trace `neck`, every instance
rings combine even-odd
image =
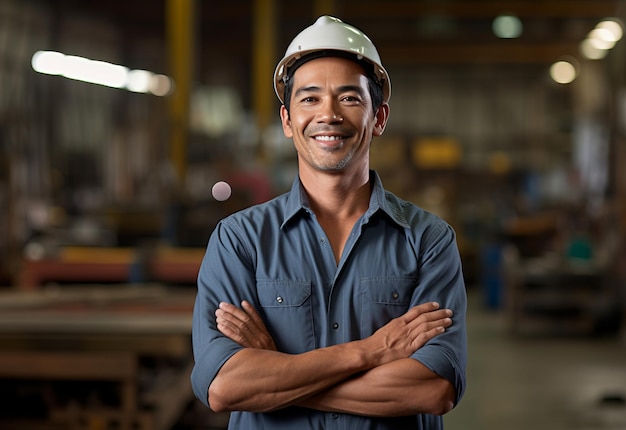
[[[313,211],[319,217],[327,219],[344,219],[357,218],[365,212],[369,205],[371,190],[369,178],[369,169],[364,169],[353,174],[338,173],[334,174],[326,172],[304,170],[300,169],[300,179],[307,194]]]
[[[300,179],[307,193],[312,210],[315,214],[319,223],[326,233],[334,253],[336,263],[339,264],[347,240],[356,222],[368,210],[371,191],[368,169],[349,175],[344,173],[330,174],[326,172],[313,171],[313,172],[300,169]]]

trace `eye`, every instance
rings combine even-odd
[[[317,100],[317,98],[313,96],[305,96],[300,99],[300,103],[306,104],[310,104],[316,102]]]
[[[346,95],[341,98],[341,101],[346,103],[353,104],[357,104],[361,102],[361,101],[360,97],[353,95]]]

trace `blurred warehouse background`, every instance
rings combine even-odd
[[[272,82],[273,70],[292,37],[322,14],[334,15],[362,30],[374,40],[392,80],[391,119],[384,136],[374,141],[371,162],[391,191],[444,217],[456,229],[473,306],[491,324],[498,324],[504,342],[521,337],[602,343],[603,355],[624,357],[626,276],[626,52],[623,38],[626,2],[618,0],[126,0],[0,0],[0,340],[0,395],[11,400],[0,408],[0,428],[219,428],[221,418],[199,411],[188,393],[189,330],[195,278],[208,236],[221,217],[288,190],[296,170],[295,150],[282,134]],[[626,428],[626,409],[613,427],[592,423],[584,429]],[[456,421],[489,429],[481,418],[466,419],[460,411]],[[232,190],[225,197],[213,192],[213,186],[224,180]],[[618,405],[624,402],[623,392],[610,392],[603,399]],[[574,428],[571,424],[543,426],[517,419],[529,428]]]

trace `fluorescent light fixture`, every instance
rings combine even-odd
[[[31,64],[34,70],[41,73],[56,75],[61,75],[63,71],[65,56],[64,54],[58,52],[46,51],[37,51],[32,57]]]
[[[149,92],[150,88],[150,83],[153,73],[145,70],[133,70],[128,72],[127,77],[126,88],[131,91],[144,93]]]
[[[124,87],[127,79],[128,69],[125,67],[101,61],[96,61],[77,56],[65,56],[62,66],[63,67],[61,75],[67,78],[90,83],[116,88],[120,88]]]
[[[31,63],[34,70],[38,73],[62,76],[66,78],[114,88],[126,89],[130,91],[144,93],[151,93],[158,96],[164,96],[171,93],[173,86],[171,78],[145,70],[129,70],[127,67],[103,61],[95,60],[77,56],[66,55],[62,53],[51,51],[37,51],[32,57]]]

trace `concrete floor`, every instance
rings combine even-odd
[[[513,337],[507,331],[504,312],[486,310],[477,291],[470,291],[469,298],[468,327],[469,346],[468,387],[464,398],[458,407],[445,416],[445,430],[626,430],[626,341],[616,336],[601,338],[569,337]],[[203,429],[224,429],[226,423],[225,416],[208,415],[203,411]]]
[[[469,353],[467,393],[459,406],[445,417],[446,430],[561,430],[626,430],[626,341],[617,336],[601,338],[565,337],[513,337],[507,332],[504,314],[500,312],[486,311],[481,305],[480,297],[470,292],[468,319]]]

